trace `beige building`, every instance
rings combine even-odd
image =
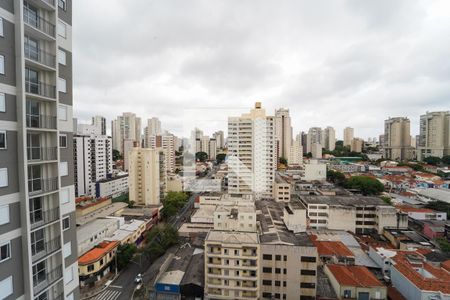
[[[323,131],[323,138],[322,136],[323,141],[322,144],[325,149],[331,151],[335,150],[336,137],[335,136],[335,131],[333,127],[327,126]]]
[[[164,152],[160,149],[152,149],[136,147],[130,151],[129,158],[129,200],[140,206],[159,205],[164,195],[166,179],[166,173]]]
[[[172,173],[175,171],[175,143],[176,137],[172,134],[166,133],[162,135],[146,135],[144,140],[144,144],[146,148],[155,149],[163,149],[165,153],[165,163],[167,170],[167,172]]]
[[[288,165],[292,166],[295,165],[301,165],[303,162],[303,148],[301,140],[301,136],[302,135],[298,134],[295,139],[292,143],[291,148],[288,159]]]
[[[450,155],[450,111],[442,111],[440,112],[428,112],[420,117],[420,130],[417,155],[419,160],[423,160],[423,158],[431,156],[442,157],[446,155]]]
[[[261,108],[261,103],[257,102],[254,108],[248,114],[244,114],[239,117],[228,117],[228,169],[229,173],[228,186],[229,193],[246,194],[255,193],[256,197],[267,196],[272,196],[272,192],[275,170],[277,166],[276,156],[276,146],[274,126],[274,117],[266,116],[265,109]]]
[[[274,118],[275,122],[275,129],[277,148],[277,154],[278,158],[283,157],[286,159],[288,159],[290,155],[291,146],[292,142],[292,132],[291,119],[289,113],[289,109],[281,108],[277,110],[276,109]]]
[[[323,137],[323,133],[321,128],[319,127],[313,127],[308,130],[308,133],[306,137],[306,153],[313,152],[313,148],[314,144],[318,144],[322,146],[319,147],[322,148]]]
[[[223,149],[225,145],[224,132],[220,130],[214,133],[213,132],[213,137],[216,141],[216,145],[217,149]]]
[[[129,112],[126,112],[119,116],[114,120],[112,122],[112,127],[111,127],[113,143],[113,149],[120,151],[120,153],[124,154],[124,140],[131,140],[141,144],[141,119],[133,113]]]
[[[351,143],[354,137],[354,129],[350,127],[346,127],[344,130],[343,137],[343,145],[346,146],[351,146]]]
[[[284,178],[280,175],[276,174],[274,183],[273,194],[274,199],[278,202],[289,202],[290,200],[291,194],[290,189],[291,191],[291,184]]]
[[[350,146],[351,151],[356,152],[362,152],[364,141],[363,139],[359,138],[353,138],[351,142],[351,148]]]
[[[388,159],[397,160],[410,160],[413,156],[413,149],[411,146],[410,121],[408,118],[402,117],[397,117],[391,118],[385,121],[384,142],[383,146],[384,152],[384,157]]]
[[[312,158],[313,158],[317,159],[322,158],[322,145],[319,143],[313,143],[311,146],[311,150]]]

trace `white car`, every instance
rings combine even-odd
[[[142,283],[142,274],[139,273],[135,278],[134,281],[137,285],[138,284]]]

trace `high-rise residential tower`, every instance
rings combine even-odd
[[[323,131],[323,137],[322,135],[323,140],[322,144],[325,149],[331,151],[333,151],[335,148],[336,139],[335,136],[335,131],[333,127],[327,126]]]
[[[224,148],[224,132],[222,131],[218,131],[213,134],[213,138],[217,141],[216,142],[217,149],[221,149]]]
[[[351,146],[352,139],[354,138],[354,129],[350,127],[346,127],[344,130],[343,135],[343,145],[346,146]]]
[[[410,123],[410,119],[403,117],[396,117],[385,120],[384,143],[383,147],[384,153],[385,158],[397,160],[404,160],[411,159],[413,155],[413,149],[411,146]]]
[[[290,153],[290,155],[288,159],[288,164],[291,165],[301,165],[303,162],[303,152],[302,139],[301,134],[297,134],[296,138],[292,143]]]
[[[161,148],[165,151],[165,160],[166,167],[168,172],[175,172],[175,150],[176,152],[175,141],[176,137],[172,134],[166,132],[164,135],[154,135],[146,137],[145,142],[146,148],[154,149]]]
[[[93,118],[92,116],[92,120],[91,124],[78,124],[76,130],[77,130],[77,134],[82,135],[106,135],[106,120],[104,117],[100,116],[94,116]]]
[[[72,135],[74,131],[72,113],[72,1],[36,0],[31,1],[5,0],[0,2],[0,146],[0,238],[1,243],[0,278],[0,299],[79,299],[77,249],[75,218]]]
[[[141,140],[141,119],[134,114],[135,113],[126,112],[121,115],[123,116],[118,116],[117,119],[112,121],[112,127],[111,129],[112,133],[113,145],[113,149],[120,151],[124,156],[124,140],[131,140],[137,142],[140,146]]]
[[[421,160],[429,156],[442,157],[446,155],[450,155],[450,111],[442,111],[440,112],[428,112],[425,114],[420,116],[420,131],[418,145],[418,159]]]
[[[323,132],[321,128],[319,127],[313,127],[309,129],[307,136],[307,140],[306,149],[307,153],[312,152],[313,146],[313,144],[318,144],[322,145],[320,146],[322,149],[323,145],[322,146],[323,138]]]
[[[274,125],[274,117],[270,116],[266,116],[265,110],[261,107],[261,103],[257,102],[250,113],[244,114],[239,117],[228,117],[228,150],[229,182],[228,187],[229,193],[237,193],[250,194],[254,193],[256,197],[268,195],[272,195],[272,190],[276,165],[276,151]]]
[[[283,157],[287,159],[290,157],[289,152],[291,147],[292,141],[292,132],[291,119],[289,113],[289,109],[281,108],[277,110],[276,109],[274,118],[275,122],[275,129],[277,148],[277,153],[278,157]]]

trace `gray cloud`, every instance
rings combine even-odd
[[[383,131],[383,120],[390,116],[407,116],[411,118],[413,134],[418,133],[418,116],[428,110],[449,109],[450,46],[450,4],[446,0],[427,2],[417,0],[383,1],[276,1],[158,0],[134,0],[130,1],[110,0],[75,0],[74,5],[74,80],[75,116],[82,120],[88,120],[92,114],[102,114],[110,120],[125,111],[133,111],[144,119],[154,116],[160,117],[165,128],[180,134],[184,110],[202,107],[232,109],[252,106],[254,101],[261,100],[269,113],[281,106],[290,108],[295,132],[306,130],[312,126],[335,126],[339,137],[344,127],[355,126],[355,134],[363,137],[376,136]],[[223,126],[228,115],[224,115],[222,121],[212,123],[205,131],[209,133]],[[208,112],[198,118],[207,118]]]

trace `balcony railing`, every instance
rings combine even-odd
[[[33,115],[27,114],[26,117],[26,123],[27,127],[31,128],[50,129],[56,129],[57,125],[57,120],[56,116],[42,115]]]
[[[47,255],[52,253],[60,249],[61,247],[61,238],[59,235],[58,237],[48,241],[44,243],[44,244],[41,250],[33,255],[33,260],[41,259],[42,258]]]
[[[43,161],[56,160],[57,158],[57,147],[27,147],[27,155],[28,161]]]
[[[56,191],[58,188],[58,179],[59,178],[55,177],[54,178],[44,179],[30,179],[28,182],[28,187],[30,196],[40,195],[41,194],[49,192]]]
[[[56,97],[56,86],[47,84],[46,83],[38,82],[25,81],[25,88],[27,93],[38,95],[49,98],[55,99]]]
[[[55,1],[53,0],[42,0],[40,1],[44,2],[49,5],[54,7],[55,5]]]
[[[24,19],[24,23],[25,23],[34,28],[52,37],[55,37],[55,25],[51,23],[47,20],[41,17],[36,15],[36,12],[31,11],[28,7],[24,7],[23,15]]]
[[[40,63],[49,67],[54,68],[56,65],[56,56],[39,48],[37,49],[25,43],[24,49],[25,55],[26,58],[36,62]]]
[[[63,275],[62,270],[62,266],[60,265],[49,272],[47,272],[42,274],[33,274],[33,289],[35,294],[40,292],[53,283],[58,280],[62,278]]]
[[[51,209],[45,210],[41,210],[30,212],[30,219],[31,229],[37,228],[37,227],[50,223],[59,219],[59,207]]]

